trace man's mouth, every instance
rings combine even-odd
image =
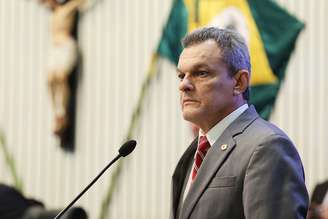
[[[185,99],[182,101],[183,105],[194,104],[192,103],[197,103],[198,101],[191,99]]]

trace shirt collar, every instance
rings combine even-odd
[[[220,121],[213,127],[208,131],[205,135],[201,129],[199,129],[199,136],[203,136],[206,135],[207,138],[211,146],[212,146],[221,135],[226,128],[238,117],[246,110],[248,109],[248,104],[244,104],[231,113]]]

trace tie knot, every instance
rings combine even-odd
[[[198,148],[199,152],[200,150],[204,155],[206,154],[208,149],[210,148],[210,144],[207,139],[206,136],[200,136]]]

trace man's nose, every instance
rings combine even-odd
[[[179,90],[182,91],[189,91],[193,89],[194,87],[192,82],[188,76],[185,76],[180,82],[179,86]]]

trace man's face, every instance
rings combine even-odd
[[[177,70],[180,81],[179,85],[181,106],[184,119],[193,123],[206,132],[236,108],[236,99],[233,94],[233,90],[236,83],[236,80],[230,75],[227,67],[220,58],[221,56],[219,48],[214,40],[206,40],[208,41],[193,45],[184,49],[180,56]]]

